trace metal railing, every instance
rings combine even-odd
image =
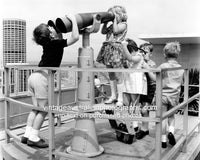
[[[12,67],[11,66],[15,66],[11,64],[6,66],[10,66],[9,74],[9,85],[10,91],[9,91],[11,96],[24,95],[28,94],[27,93],[28,87],[28,78],[30,75],[34,70],[35,69],[30,69],[27,67],[32,67],[34,68],[38,66],[34,64],[33,65],[27,64],[18,64],[19,67],[19,65],[21,66],[20,68]],[[61,83],[61,88],[64,89],[70,88],[76,86],[77,81],[77,77],[76,73],[69,71],[61,71],[54,74],[55,81],[55,88],[57,91],[60,84],[58,83]],[[5,93],[5,74],[3,69],[1,70],[0,71],[0,79],[1,77],[0,83],[0,87],[2,95]],[[73,63],[71,64],[65,64],[61,66],[63,67],[67,67],[72,68],[77,67],[77,64]]]
[[[82,72],[142,72],[154,72],[156,75],[156,104],[157,108],[155,117],[132,117],[108,118],[111,119],[118,119],[139,121],[148,122],[155,122],[155,155],[154,159],[161,160],[167,160],[172,158],[180,149],[184,152],[187,152],[187,146],[188,138],[194,131],[198,126],[200,132],[200,124],[199,122],[189,134],[188,132],[188,104],[195,99],[200,97],[200,92],[189,98],[188,97],[189,70],[186,68],[174,68],[161,70],[159,69],[149,69],[151,70],[143,69],[136,69],[138,70],[130,69],[109,69],[89,68],[85,69],[79,68],[60,68],[43,68],[48,70],[48,84],[49,88],[48,93],[48,99],[49,105],[54,105],[54,90],[55,86],[54,79],[54,74],[51,70],[57,70],[57,72],[63,71]],[[9,123],[10,115],[10,103],[17,103],[22,106],[26,107],[40,111],[48,112],[49,122],[49,159],[54,159],[56,155],[69,158],[76,158],[76,156],[65,153],[59,152],[55,150],[55,131],[54,122],[55,114],[70,114],[76,116],[82,114],[86,117],[94,117],[94,113],[88,112],[73,111],[69,111],[61,110],[63,111],[49,109],[48,111],[41,108],[36,108],[32,105],[15,100],[10,97],[10,93],[9,82],[9,71],[12,67],[16,68],[20,68],[20,66],[16,67],[17,66],[5,66],[5,76],[6,80],[5,87],[5,120],[6,142],[9,143],[11,137],[19,141],[19,138],[17,137],[11,132]],[[161,109],[162,103],[162,71],[181,70],[179,69],[184,69],[184,101],[180,104],[163,114]],[[180,109],[184,109],[183,122],[183,133],[181,137],[177,142],[175,146],[173,146],[167,154],[163,157],[161,151],[162,121],[171,115],[176,113]],[[104,120],[106,116],[102,114],[103,115],[97,118],[103,117]],[[30,69],[40,69],[37,67],[29,68]],[[58,97],[60,100],[60,93]],[[58,89],[61,90],[60,86]],[[59,104],[61,101],[59,100]]]

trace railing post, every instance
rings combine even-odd
[[[9,79],[8,83],[9,89],[9,93],[12,93],[12,75],[11,77],[12,72],[12,68],[9,68],[8,73],[9,76],[8,81]]]
[[[5,131],[9,129],[10,129],[10,102],[5,99],[4,103],[5,101]],[[10,96],[10,89],[9,85],[10,87],[9,81],[10,83],[9,78],[9,68],[5,68],[5,98]],[[6,143],[10,143],[10,137],[7,133],[6,131]]]
[[[78,72],[75,72],[75,89],[76,87],[75,94],[75,103],[77,103],[78,95]]]
[[[57,71],[57,78],[58,92],[57,101],[57,105],[60,106],[61,104],[61,99],[62,101],[61,96],[62,95],[61,88],[61,71],[59,71],[61,70]],[[59,114],[57,117],[57,126],[61,126],[61,117]]]
[[[155,148],[155,159],[160,160],[161,160],[161,144],[162,128],[162,71],[160,72],[156,72],[156,104],[157,108],[156,113],[156,118],[160,118],[160,122],[156,122],[156,131]]]
[[[14,72],[13,76],[14,74],[14,81],[15,84],[14,87],[15,85],[14,89],[15,87],[14,91],[15,95],[18,95],[20,84],[19,83],[20,79],[19,76],[19,72],[20,72],[18,68],[14,68],[13,74]]]
[[[49,108],[48,108],[49,124],[49,160],[54,160],[55,158],[55,156],[53,152],[55,151],[55,140],[54,142],[55,135],[54,118],[54,113],[52,113],[52,109],[54,104],[54,75],[52,71],[53,70],[48,70],[48,102]]]
[[[188,103],[186,103],[186,106],[184,110],[183,123],[183,131],[184,135],[186,138],[184,144],[183,142],[182,152],[184,152],[185,153],[187,149],[187,142],[188,126]],[[189,70],[187,69],[185,69],[184,74],[184,101],[188,101],[188,96],[189,90],[188,86],[189,88],[188,84],[189,86]]]

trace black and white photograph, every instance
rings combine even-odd
[[[1,0],[0,5],[0,148],[0,160],[200,160],[200,85],[199,81],[200,75],[200,0]]]

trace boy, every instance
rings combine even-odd
[[[172,71],[168,71],[162,72],[162,112],[164,113],[169,110],[176,106],[179,102],[179,96],[183,79],[184,70],[174,70]],[[159,66],[160,69],[181,67],[181,66],[177,61],[177,59],[181,51],[181,48],[179,42],[170,42],[165,45],[165,46],[163,50],[165,59],[167,61]],[[162,148],[166,148],[167,146],[167,138],[168,136],[169,144],[174,145],[177,143],[176,142],[174,135],[175,119],[173,114],[172,116],[168,117],[168,121],[167,119],[163,120],[162,131]],[[169,132],[167,137],[166,133],[167,121],[169,126]],[[150,77],[155,80],[155,75],[150,73]],[[148,64],[144,67],[149,68]]]
[[[146,72],[147,82],[147,95],[140,95],[141,111],[142,116],[145,117],[149,117],[149,112],[146,108],[145,110],[145,106],[149,106],[153,103],[152,102],[154,95],[156,87],[156,84],[154,80],[150,78],[149,74],[147,73]],[[145,63],[151,68],[156,68],[156,66],[155,62],[150,59],[150,56],[152,56],[153,49],[153,45],[150,43],[145,43],[141,45],[140,44],[140,48],[144,50],[145,51],[144,58]],[[148,122],[142,122],[142,124],[140,130],[136,133],[136,137],[137,139],[141,139],[147,135],[149,134],[149,129]]]
[[[73,44],[79,39],[79,34],[76,20],[74,16],[70,15],[66,16],[71,20],[72,24],[72,29],[71,38],[70,36],[67,40],[62,39],[62,34],[56,32],[56,29],[45,24],[41,24],[34,29],[33,34],[34,40],[37,44],[42,46],[43,48],[43,54],[38,66],[41,67],[59,67],[62,59],[64,48]],[[43,123],[45,117],[47,113],[45,112],[38,111],[34,110],[32,110],[29,115],[27,120],[27,124],[24,135],[22,136],[21,141],[21,142],[30,146],[32,146],[40,148],[44,148],[48,147],[48,145],[44,140],[39,137],[39,131]],[[32,101],[34,106],[39,107],[44,107],[48,105],[48,91],[47,72],[41,69],[42,70],[38,70],[31,74],[31,75],[28,79],[28,85],[29,91],[32,97]]]

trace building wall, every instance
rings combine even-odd
[[[0,97],[3,97],[3,68],[0,67]]]
[[[184,67],[194,67],[192,66],[200,67],[200,44],[182,44],[181,47],[181,53],[178,59],[179,63]],[[164,44],[160,44],[158,45],[154,45],[154,51],[152,57],[152,59],[157,63],[155,64],[159,65],[165,61],[163,56],[162,51],[164,47]]]
[[[25,20],[15,19],[4,19],[3,22],[3,56],[4,64],[9,63],[26,63],[26,22]]]
[[[0,26],[0,69],[3,68],[3,37],[2,39],[3,35],[3,24],[1,21]],[[0,76],[0,78],[1,78],[1,77]]]

